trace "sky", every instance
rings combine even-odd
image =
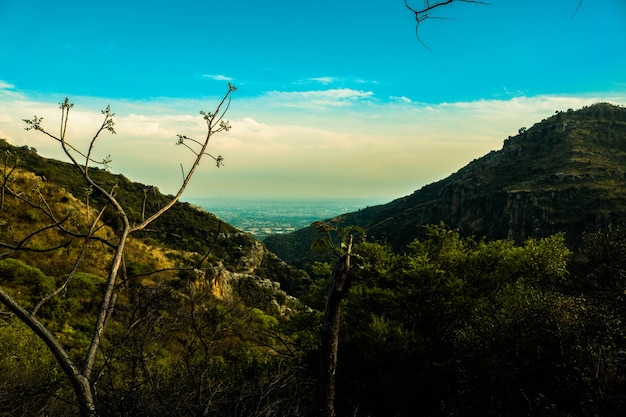
[[[401,0],[238,1],[142,0],[76,1],[0,0],[0,137],[15,145],[33,147],[43,156],[66,160],[56,142],[37,132],[25,131],[22,119],[44,116],[43,126],[55,133],[59,128],[59,103],[67,97],[75,104],[70,115],[68,136],[74,145],[84,150],[102,121],[101,110],[110,105],[115,117],[117,135],[102,134],[96,145],[97,156],[111,155],[111,171],[174,194],[182,182],[181,167],[188,167],[194,157],[186,148],[175,146],[177,133],[200,139],[206,134],[199,110],[212,111],[231,83],[237,88],[226,116],[233,128],[212,138],[209,153],[224,157],[224,166],[218,169],[211,160],[204,161],[182,199],[271,198],[350,198],[393,199],[407,195],[427,184],[445,178],[474,159],[501,148],[504,139],[560,110],[575,109],[601,101],[626,106],[626,1],[620,0],[519,0],[492,0],[489,5],[456,2],[440,9],[416,28],[415,18]],[[417,8],[425,2],[414,0]]]

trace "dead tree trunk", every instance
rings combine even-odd
[[[322,382],[322,398],[324,410],[325,417],[335,417],[335,388],[340,324],[341,302],[344,297],[347,293],[351,282],[350,265],[350,253],[349,251],[336,261],[332,275],[324,316],[322,331],[320,355],[320,370]]]

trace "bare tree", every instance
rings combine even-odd
[[[132,233],[143,230],[178,202],[203,158],[207,156],[214,159],[219,167],[222,162],[222,156],[215,157],[207,152],[210,139],[217,133],[229,130],[230,126],[224,117],[230,105],[231,95],[237,89],[229,84],[227,91],[213,112],[200,112],[206,122],[207,133],[205,138],[199,141],[182,135],[178,135],[178,144],[188,147],[196,156],[188,172],[183,172],[183,181],[178,191],[170,201],[138,224],[131,224],[125,208],[120,203],[116,197],[116,185],[109,189],[95,181],[90,174],[90,166],[94,164],[107,165],[110,161],[108,157],[98,161],[94,159],[93,154],[95,144],[103,132],[115,133],[113,115],[109,107],[102,111],[104,120],[91,140],[86,152],[82,152],[66,140],[70,111],[74,105],[67,99],[60,104],[61,114],[59,135],[52,134],[42,126],[42,118],[35,116],[29,120],[24,120],[27,125],[26,129],[41,132],[59,143],[64,152],[81,174],[89,190],[102,195],[106,201],[106,206],[113,207],[122,224],[120,231],[114,239],[97,238],[95,232],[104,209],[90,220],[91,224],[87,232],[82,235],[71,232],[64,226],[64,220],[55,220],[52,210],[46,211],[45,200],[41,205],[52,221],[46,228],[55,228],[68,235],[69,239],[83,239],[83,252],[89,242],[97,239],[112,249],[113,257],[108,269],[108,275],[104,284],[89,346],[80,361],[71,357],[55,335],[39,320],[36,314],[40,306],[60,292],[60,288],[39,302],[30,312],[5,290],[0,287],[0,301],[11,312],[29,327],[47,346],[71,383],[76,396],[81,417],[94,417],[98,415],[94,387],[97,376],[95,369],[97,355],[101,348],[105,330],[115,308],[119,277],[127,240]],[[7,181],[13,169],[5,160],[2,191],[6,189]],[[16,250],[26,249],[27,238],[14,245],[1,245],[5,248]],[[61,286],[66,286],[73,273]],[[83,255],[75,263],[75,271]]]
[[[353,276],[351,268],[352,260],[360,258],[355,251],[355,234],[364,239],[365,230],[357,226],[340,227],[338,223],[342,219],[338,218],[335,225],[324,222],[314,222],[313,227],[324,236],[313,241],[311,250],[328,252],[335,260],[327,297],[322,327],[320,353],[320,375],[322,386],[322,404],[325,417],[335,417],[335,403],[337,360],[338,356],[341,310],[341,302],[347,294],[350,288]]]

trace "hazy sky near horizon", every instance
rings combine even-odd
[[[626,2],[622,0],[584,0],[578,9],[578,0],[493,0],[489,6],[459,3],[444,7],[418,27],[421,41],[416,38],[415,19],[400,0],[238,1],[153,1],[114,0],[103,2],[69,0],[64,2],[0,0],[0,138],[36,148],[41,155],[63,159],[57,144],[38,132],[25,132],[22,119],[43,116],[45,128],[58,132],[58,103],[67,96],[76,104],[70,117],[70,138],[79,146],[85,146],[101,122],[100,110],[110,105],[115,114],[117,135],[103,135],[95,149],[103,156],[111,154],[113,171],[173,194],[181,181],[181,164],[187,167],[193,156],[182,147],[175,147],[176,133],[202,139],[204,132],[199,110],[212,110],[230,83],[238,87],[227,115],[233,130],[213,137],[210,153],[224,156],[225,166],[218,169],[206,159],[183,199],[234,197],[351,197],[394,198],[404,196],[427,184],[443,178],[490,151],[500,149],[504,139],[560,110],[575,109],[601,100],[626,105]]]

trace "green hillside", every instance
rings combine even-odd
[[[180,381],[191,396],[195,394],[194,384],[201,383],[203,389],[225,389],[224,395],[213,399],[215,412],[235,402],[254,404],[257,395],[245,400],[252,392],[276,381],[300,378],[296,369],[284,374],[281,367],[296,338],[289,329],[281,330],[295,316],[307,317],[303,304],[283,291],[298,292],[309,281],[306,274],[284,263],[251,236],[240,231],[207,212],[187,203],[178,203],[148,228],[128,238],[115,294],[115,312],[110,321],[97,362],[101,415],[124,409],[122,415],[159,415],[158,396],[173,395],[176,382]],[[87,188],[79,172],[73,165],[40,157],[33,148],[17,148],[0,139],[2,153],[0,215],[0,288],[48,328],[71,357],[81,358],[87,351],[121,227],[121,216],[107,204],[103,196]],[[0,306],[0,416],[78,415],[70,384],[41,340],[12,313],[9,306]],[[155,189],[101,169],[92,169],[90,175],[100,184],[114,190],[115,197],[125,209],[131,223],[138,223],[172,199]],[[180,397],[179,415],[186,415],[185,398]],[[197,372],[186,372],[181,380],[180,371],[198,366]],[[279,390],[264,395],[290,396]],[[199,396],[189,407],[198,407]]]
[[[613,223],[626,222],[626,109],[606,103],[599,103],[582,109],[559,112],[505,140],[502,148],[473,161],[449,177],[423,187],[412,194],[383,205],[367,208],[344,216],[343,223],[358,225],[366,229],[371,238],[389,242],[399,251],[416,238],[424,236],[424,225],[442,222],[466,235],[477,235],[491,240],[508,239],[520,243],[529,237],[544,237],[560,232],[565,232],[568,244],[576,245],[584,231],[594,231]],[[296,265],[302,266],[311,261],[306,249],[315,234],[311,227],[290,234],[270,236],[263,242],[282,258]]]
[[[259,244],[252,236],[244,233],[199,207],[185,202],[180,202],[153,223],[148,230],[138,233],[136,237],[152,245],[174,251],[180,251],[199,256],[209,253],[213,260],[217,260],[228,269],[238,270],[242,266],[237,263],[244,252],[240,248],[254,248]],[[104,196],[88,192],[83,179],[77,169],[70,164],[39,156],[34,149],[26,147],[14,147],[0,139],[0,150],[9,164],[18,161],[18,172],[31,172],[34,176],[31,186],[47,190],[49,196],[57,200],[66,200],[70,198],[86,203],[88,193],[93,207],[105,204]],[[143,217],[153,213],[169,201],[172,197],[161,194],[156,187],[134,182],[121,175],[115,175],[103,169],[92,168],[90,172],[92,177],[102,184],[116,185],[116,197],[126,209],[131,223],[139,223]],[[276,269],[276,278],[290,291],[299,291],[291,282],[304,279],[302,273],[280,263],[272,253],[263,250],[262,259],[263,268],[259,264],[257,272],[266,275],[268,270]],[[119,228],[117,214],[109,208],[103,215],[103,222],[114,229]],[[7,213],[8,205],[0,215],[19,218],[21,214]]]

